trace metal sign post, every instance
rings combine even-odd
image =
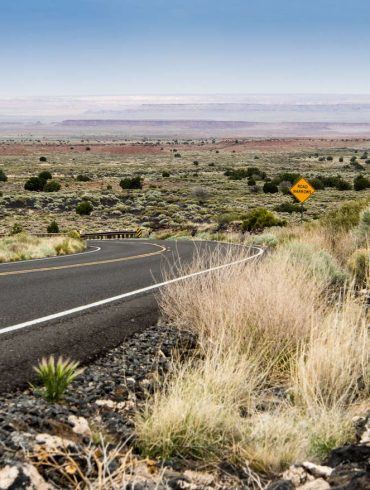
[[[311,186],[307,180],[303,178],[300,178],[290,189],[290,191],[293,195],[301,204],[301,222],[303,222],[303,214],[304,210],[303,203],[308,199],[315,193],[315,189]]]

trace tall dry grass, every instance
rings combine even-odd
[[[224,261],[233,265],[172,284],[162,291],[159,300],[164,316],[176,328],[190,330],[197,335],[199,347],[197,355],[184,364],[174,363],[172,372],[163,385],[146,404],[145,410],[137,415],[138,443],[144,453],[164,457],[175,455],[198,457],[211,461],[227,457],[240,461],[248,460],[252,468],[267,473],[277,473],[292,463],[309,458],[321,459],[334,447],[351,439],[351,418],[356,404],[367,398],[369,385],[368,342],[366,324],[366,310],[347,283],[338,283],[337,277],[342,271],[338,261],[314,245],[322,239],[312,237],[309,243],[286,240],[273,253],[256,263],[240,262],[245,250],[233,248],[224,257],[219,252],[198,258],[191,266],[181,270],[181,274],[197,271]]]
[[[260,263],[241,262],[247,251],[243,248],[229,248],[227,254],[219,250],[204,257],[200,256],[189,266],[183,267],[177,273],[183,275],[220,264],[235,263],[231,266],[219,269],[210,273],[189,278],[186,282],[174,283],[163,289],[159,298],[161,309],[166,319],[177,328],[190,330],[197,334],[200,347],[205,351],[216,346],[227,348],[236,344],[245,352],[258,351],[269,361],[276,356],[281,359],[292,354],[303,337],[308,337],[312,322],[320,322],[322,311],[322,303],[321,299],[326,284],[326,280],[311,280],[309,271],[305,268],[297,268],[289,259],[289,254],[281,254],[277,261],[275,256],[267,257]]]
[[[50,237],[38,237],[32,236],[26,233],[20,233],[18,234],[0,239],[0,262],[8,262],[61,255],[80,252],[86,249],[86,244],[81,240],[74,238],[64,236]]]

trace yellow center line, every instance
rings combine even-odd
[[[56,266],[40,268],[28,269],[12,271],[0,272],[0,276],[4,276],[24,274],[42,272],[57,270],[76,268],[86,267],[104,264],[114,263],[127,261],[137,259],[153,256],[161,254],[166,251],[166,247],[156,244],[146,244],[151,245],[160,248],[161,250],[154,252],[136,255],[137,256],[132,256],[105,260],[82,263],[73,264],[61,266]]]

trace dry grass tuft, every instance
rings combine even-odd
[[[26,233],[21,233],[0,239],[0,263],[39,258],[75,253],[83,251],[86,247],[85,243],[81,240],[73,238],[61,236],[44,238],[32,236]]]
[[[182,365],[175,362],[171,373],[165,383],[146,404],[144,411],[137,415],[138,443],[144,453],[166,458],[173,455],[203,458],[211,463],[229,456],[243,465],[247,459],[252,469],[271,475],[284,470],[289,464],[311,458],[319,461],[333,448],[351,439],[351,421],[353,404],[365,401],[368,396],[368,347],[366,310],[348,284],[343,283],[345,276],[337,261],[326,250],[323,254],[317,247],[321,237],[311,237],[309,244],[293,240],[294,236],[280,244],[276,251],[257,263],[240,262],[245,250],[234,248],[223,260],[220,253],[197,258],[190,268],[193,272],[211,265],[235,261],[234,265],[193,277],[184,282],[171,284],[161,293],[160,304],[167,319],[174,327],[190,330],[198,336],[199,355]],[[336,280],[343,274],[342,282]],[[342,294],[338,287],[342,283]]]
[[[258,352],[265,361],[266,366],[270,366],[271,359],[279,359],[282,366],[290,358],[303,338],[309,338],[312,323],[320,322],[322,315],[322,296],[325,286],[325,281],[313,280],[307,267],[303,266],[298,268],[292,264],[288,253],[277,256],[273,255],[258,263],[240,262],[230,267],[223,268],[208,274],[192,277],[184,283],[174,283],[162,291],[159,301],[163,312],[169,322],[178,328],[189,329],[198,335],[200,347],[205,351],[216,346],[230,347],[237,344],[243,352]],[[218,251],[215,257],[200,259],[190,268],[183,269],[181,274],[204,269],[206,264],[237,262],[246,255],[245,249],[238,248],[228,253],[226,257],[221,258]]]

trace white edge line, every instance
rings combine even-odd
[[[101,247],[95,246],[93,245],[89,247],[93,247],[96,249],[92,250],[88,250],[83,252],[74,253],[63,255],[47,256],[49,257],[38,258],[23,260],[6,262],[2,262],[0,263],[0,267],[3,266],[8,265],[23,264],[25,263],[39,261],[44,260],[59,259],[77,256],[80,255],[93,253],[97,252],[101,250]]]
[[[259,250],[258,253],[252,256],[229,263],[193,273],[149,286],[123,294],[108,298],[92,303],[60,312],[12,326],[6,327],[0,330],[0,335],[19,330],[31,326],[60,318],[69,315],[107,304],[129,297],[163,287],[164,286],[206,273],[251,260],[255,259],[264,253],[264,249],[257,247],[252,247]]]

